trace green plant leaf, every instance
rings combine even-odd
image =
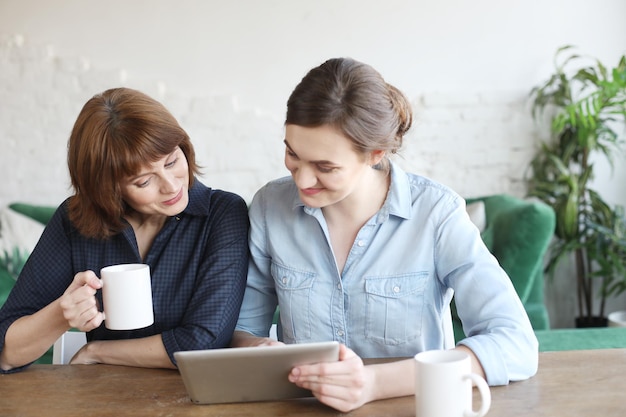
[[[577,283],[584,297],[579,300],[579,315],[592,315],[593,301],[590,295],[595,280],[599,284],[602,307],[606,297],[626,291],[625,240],[626,229],[623,212],[609,206],[589,184],[594,175],[594,167],[589,160],[595,160],[594,155],[604,155],[612,167],[615,155],[623,151],[624,138],[623,133],[626,129],[626,56],[620,56],[617,67],[609,68],[597,59],[592,59],[593,65],[577,65],[582,62],[581,55],[574,53],[572,44],[557,48],[554,58],[554,71],[545,82],[532,89],[530,95],[532,102],[531,112],[534,118],[548,106],[552,115],[550,127],[551,137],[542,143],[529,165],[528,194],[539,198],[551,206],[555,211],[557,219],[555,230],[556,238],[551,245],[545,272],[552,274],[557,264],[566,259],[575,252],[583,255],[578,257]]]

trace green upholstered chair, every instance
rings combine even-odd
[[[467,199],[467,204],[482,201],[485,207],[486,226],[481,235],[486,245],[509,276],[525,308],[534,329],[539,330],[549,329],[549,317],[544,301],[544,258],[552,238],[555,226],[555,213],[551,207],[539,200],[526,200],[503,194]],[[457,341],[464,337],[461,324],[453,305],[453,321],[455,337]]]

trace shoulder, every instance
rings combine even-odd
[[[297,192],[297,189],[292,177],[290,176],[286,176],[279,178],[275,179],[265,184],[256,194],[286,194]]]
[[[416,198],[420,197],[446,201],[453,203],[460,203],[464,200],[458,193],[448,186],[423,176],[414,174],[407,174],[408,179],[411,189],[411,194]]]
[[[299,200],[297,188],[291,176],[286,176],[271,181],[266,184],[257,191],[254,196],[251,205],[279,203],[282,205],[292,206],[292,204],[298,204]]]
[[[298,190],[293,180],[289,175],[269,182],[259,189],[255,194],[251,202],[249,209],[249,216],[251,223],[257,224],[261,222],[268,222],[272,224],[288,224],[299,212],[298,208],[302,208],[303,204],[299,197]]]
[[[62,226],[66,231],[75,230],[69,218],[69,204],[72,197],[69,197],[61,203],[56,209],[50,219],[46,225],[46,228],[50,228],[55,227]]]
[[[247,206],[245,200],[239,195],[233,192],[210,188],[196,180],[189,192],[189,202],[187,207],[184,211],[184,213],[196,216],[207,216],[219,211],[233,211],[233,214],[238,213],[247,212]]]
[[[406,172],[394,163],[392,166],[392,176],[390,197],[393,197],[393,201],[400,212],[416,211],[427,212],[438,209],[449,211],[464,207],[465,201],[459,194],[449,187],[443,184],[421,175]]]

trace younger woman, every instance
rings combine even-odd
[[[472,357],[474,372],[482,374],[492,386],[528,378],[537,371],[538,344],[527,316],[509,278],[485,246],[466,213],[464,199],[445,186],[418,175],[406,173],[388,157],[398,151],[412,122],[411,105],[400,91],[385,82],[372,67],[350,59],[332,59],[309,71],[288,99],[285,127],[285,164],[292,176],[274,180],[258,191],[250,207],[251,232],[250,237],[251,260],[247,285],[233,346],[250,346],[276,343],[267,337],[276,305],[280,307],[279,337],[285,344],[334,340],[342,343],[337,363],[297,366],[288,378],[299,386],[310,389],[320,401],[345,412],[373,400],[415,393],[413,359],[381,365],[364,366],[361,358],[412,357],[420,351],[446,348],[446,313],[454,290],[457,309],[467,337],[455,346]]]

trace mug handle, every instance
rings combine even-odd
[[[490,391],[489,387],[485,380],[480,376],[472,373],[464,376],[463,378],[472,380],[477,387],[480,393],[481,397],[481,406],[479,410],[475,411],[473,409],[465,411],[465,417],[484,417],[489,410],[491,402],[491,398]]]

